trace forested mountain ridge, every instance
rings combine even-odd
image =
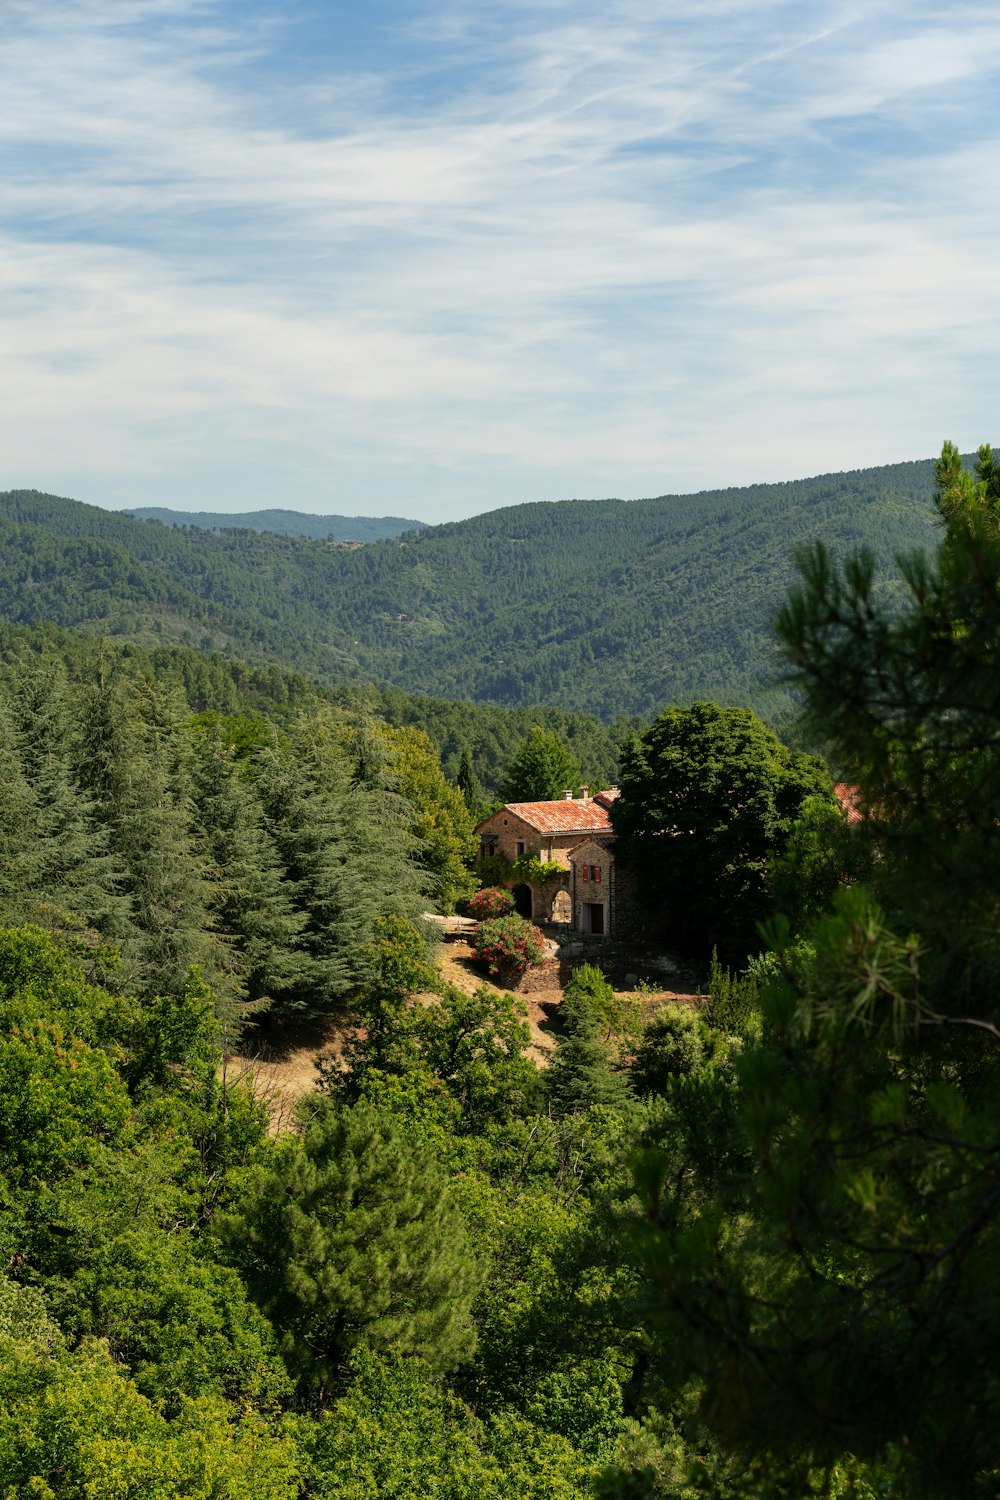
[[[287,535],[300,535],[322,540],[362,543],[398,536],[407,531],[424,529],[426,522],[392,516],[376,517],[362,516],[320,515],[279,508],[237,513],[187,512],[161,507],[125,508],[122,513],[136,519],[157,521],[165,525],[215,531],[244,529]]]
[[[11,621],[56,623],[156,643],[163,640],[280,662],[328,682],[372,680],[443,697],[588,709],[603,716],[650,713],[664,704],[700,698],[747,702],[774,718],[789,710],[769,634],[770,620],[792,576],[794,546],[820,538],[836,550],[870,545],[887,581],[893,577],[895,554],[934,540],[933,463],[924,461],[778,484],[636,501],[570,501],[516,506],[359,548],[298,537],[164,528],[29,490],[0,494],[0,610]]]

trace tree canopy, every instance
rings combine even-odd
[[[660,714],[646,733],[623,747],[620,796],[611,807],[617,857],[631,875],[633,886],[657,939],[706,958],[714,944],[729,957],[744,957],[757,946],[756,925],[772,911],[767,862],[782,849],[805,797],[822,793],[832,800],[830,775],[822,761],[786,747],[751,710],[698,702],[689,708],[671,708]]]
[[[778,628],[812,718],[823,725],[860,794],[864,817],[854,835],[868,855],[866,880],[841,891],[798,938],[777,918],[770,927],[771,958],[761,967],[762,1028],[736,1058],[736,1089],[713,1126],[715,1164],[678,1174],[676,1126],[636,1161],[646,1215],[634,1224],[633,1248],[644,1273],[661,1377],[698,1382],[700,1418],[744,1476],[736,1492],[796,1498],[852,1477],[852,1493],[944,1500],[996,1492],[1000,1395],[990,1354],[1000,1336],[997,1308],[1000,1106],[997,909],[1000,807],[1000,541],[984,458],[978,487],[955,486],[946,447],[940,504],[947,531],[936,560],[905,559],[905,605],[881,597],[864,555],[836,566],[820,546],[802,559],[802,582],[781,615]]]
[[[576,790],[580,783],[580,766],[562,740],[554,734],[536,726],[523,741],[504,772],[500,784],[500,795],[504,802],[519,802],[556,800],[567,790]]]

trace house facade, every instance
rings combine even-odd
[[[572,915],[571,925],[579,932],[595,937],[608,936],[616,930],[617,904],[613,835],[599,835],[577,845],[570,853],[570,896]]]
[[[609,935],[613,929],[613,840],[609,809],[618,793],[616,789],[590,797],[585,787],[577,797],[568,791],[558,800],[507,804],[478,824],[481,857],[500,856],[514,867],[519,860],[537,859],[560,867],[558,872],[542,883],[519,879],[515,868],[504,882],[512,891],[518,913],[534,921],[559,922],[596,936]],[[582,859],[583,849],[590,851],[587,860]]]

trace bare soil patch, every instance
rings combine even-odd
[[[342,1015],[328,1015],[251,1029],[244,1033],[238,1053],[228,1056],[225,1063],[228,1078],[243,1082],[267,1105],[271,1118],[271,1131],[275,1133],[291,1127],[295,1103],[315,1088],[318,1078],[317,1063],[326,1058],[333,1059],[341,1055],[345,1031],[345,1021]]]
[[[254,1028],[245,1033],[239,1052],[226,1057],[225,1072],[230,1081],[243,1081],[269,1108],[272,1134],[289,1128],[296,1102],[314,1089],[318,1080],[317,1062],[341,1056],[348,1025],[341,1014]],[[562,992],[549,984],[546,988],[520,990],[515,998],[524,1005],[531,1036],[529,1055],[540,1069],[548,1065],[562,1030],[559,1017]],[[459,940],[442,944],[437,960],[442,979],[469,995],[482,985],[502,993],[474,958],[469,943]],[[616,990],[617,997],[652,1011],[672,1001],[695,1005],[702,1003],[700,995],[690,992],[665,989],[654,993]],[[437,996],[430,992],[414,997],[418,1003],[434,1004]]]

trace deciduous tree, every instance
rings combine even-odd
[[[707,958],[714,943],[724,956],[745,957],[757,944],[756,925],[772,911],[768,880],[768,859],[781,850],[805,797],[824,793],[832,801],[832,784],[822,761],[786,747],[750,710],[699,702],[688,708],[670,708],[660,715],[647,732],[623,748],[620,797],[612,806],[617,858],[631,873],[635,890],[657,940]]]

